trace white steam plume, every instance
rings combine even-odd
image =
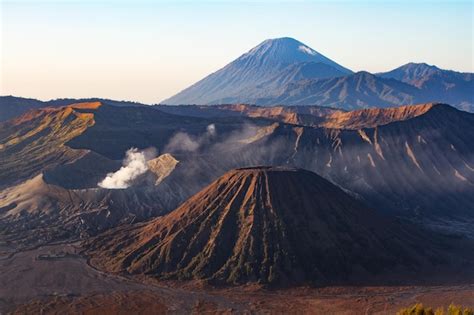
[[[206,127],[206,131],[203,135],[196,137],[184,132],[179,132],[173,135],[173,136],[165,147],[164,152],[174,152],[178,151],[187,152],[193,152],[199,149],[201,145],[217,134],[215,124],[211,124]]]
[[[216,129],[215,124],[211,124],[207,126],[206,131],[207,129],[207,134],[210,136],[215,136],[216,134]]]
[[[117,171],[113,173],[109,173],[102,181],[98,183],[98,186],[103,188],[110,189],[124,189],[130,187],[134,179],[143,174],[148,170],[147,160],[151,158],[156,155],[156,150],[151,149],[140,151],[136,148],[132,148],[126,151],[126,156],[123,162],[123,166]]]

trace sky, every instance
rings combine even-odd
[[[121,100],[128,100],[154,104],[173,95],[230,62],[268,38],[293,37],[338,63],[354,71],[382,72],[387,71],[409,62],[423,62],[458,71],[474,72],[474,45],[473,32],[474,1],[376,1],[220,1],[82,0],[44,1],[0,0],[0,95],[11,95],[41,99],[100,97]]]

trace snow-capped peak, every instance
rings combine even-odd
[[[317,52],[310,48],[304,45],[300,45],[298,48],[298,50],[304,53],[314,56],[318,53]]]

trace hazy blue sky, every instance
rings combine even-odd
[[[474,72],[474,50],[473,29],[474,1],[338,1],[257,1],[113,1],[1,1],[1,68],[0,93],[44,99],[63,97],[103,97],[155,103],[172,95],[210,73],[215,71],[266,39],[286,36],[295,38],[351,70],[386,71],[411,61],[431,63],[443,68]]]

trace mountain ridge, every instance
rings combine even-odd
[[[166,113],[166,107],[120,107],[103,105],[95,109],[65,108],[48,108],[40,111],[40,115],[25,114],[24,122],[17,125],[11,120],[0,124],[0,167],[0,183],[2,190],[12,188],[42,173],[44,182],[65,188],[65,193],[77,194],[77,190],[102,191],[96,185],[110,173],[120,169],[126,151],[132,148],[143,149],[154,147],[161,158],[150,161],[146,179],[134,182],[129,194],[120,195],[116,194],[114,198],[139,196],[143,186],[150,186],[160,203],[155,213],[164,213],[175,208],[179,204],[230,169],[255,165],[283,165],[307,169],[317,173],[364,201],[372,208],[411,219],[436,220],[440,218],[453,222],[472,220],[474,176],[474,162],[469,140],[474,137],[474,115],[446,105],[422,104],[417,107],[411,106],[388,109],[372,109],[349,112],[317,107],[274,108],[236,105],[217,107],[194,108],[177,106],[172,108],[173,113]],[[42,226],[46,217],[37,217],[26,214],[18,217],[14,215],[0,219],[0,223],[10,227],[30,221]],[[14,191],[9,203],[0,202],[0,208],[7,207],[10,211],[17,199]],[[17,229],[16,233],[32,234],[30,230]],[[177,109],[186,110],[180,115],[175,114]],[[42,210],[56,212],[48,206]],[[105,203],[102,213],[106,213],[108,207]],[[36,200],[51,200],[35,196]],[[21,213],[21,207],[13,210]],[[324,120],[332,115],[333,120]],[[208,115],[210,108],[214,114]]]
[[[443,69],[423,63],[409,63],[387,72],[372,74],[365,71],[353,72],[323,56],[304,44],[292,38],[280,38],[265,41],[220,69],[168,99],[163,100],[160,104],[175,105],[216,105],[234,103],[243,103],[267,106],[272,105],[315,105],[335,107],[348,110],[375,107],[386,107],[431,102],[448,103],[467,111],[474,112],[474,82],[472,73],[462,73]]]

